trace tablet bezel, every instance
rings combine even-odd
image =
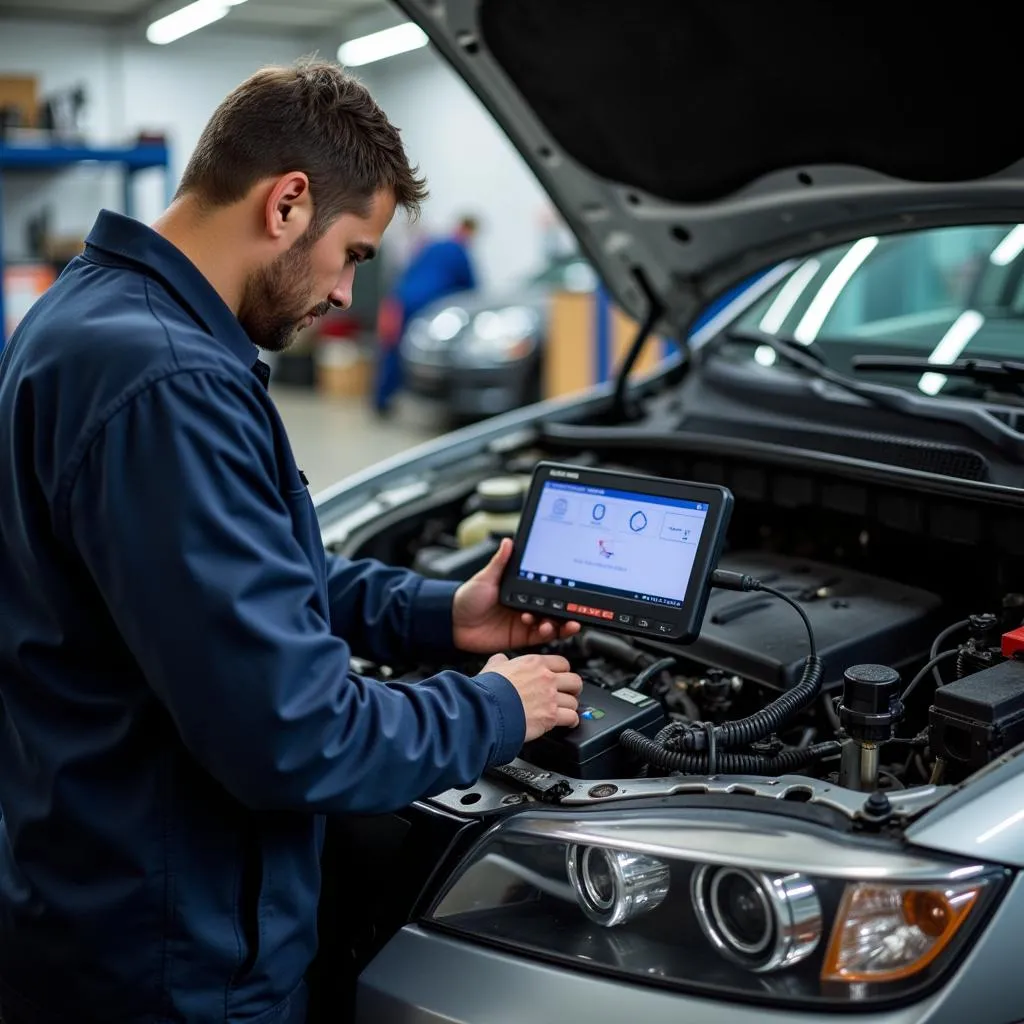
[[[544,461],[536,465],[515,537],[512,554],[501,581],[499,601],[507,607],[539,617],[580,621],[583,625],[678,643],[692,642],[700,633],[711,587],[711,577],[720,557],[733,506],[733,496],[727,488],[703,483]],[[586,583],[577,581],[574,587],[518,578],[521,562],[544,487],[548,481],[626,491],[642,495],[706,503],[708,509],[682,605],[677,607],[589,590]]]

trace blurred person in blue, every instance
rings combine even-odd
[[[480,228],[476,217],[464,215],[459,220],[453,233],[447,237],[429,240],[415,253],[388,296],[382,302],[378,319],[378,361],[374,405],[375,411],[382,416],[390,412],[393,398],[402,386],[402,371],[399,352],[399,345],[404,328],[411,318],[432,303],[446,296],[476,289],[476,277],[469,249]]]

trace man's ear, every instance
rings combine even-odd
[[[266,199],[264,213],[267,233],[273,241],[283,243],[283,248],[289,248],[308,228],[313,216],[313,209],[308,178],[305,173],[296,171],[281,176],[275,180]]]

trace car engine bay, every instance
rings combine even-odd
[[[433,479],[428,493],[364,524],[335,550],[412,567],[431,579],[464,580],[484,566],[517,522],[516,494],[524,495],[534,463],[553,456],[583,465],[726,483],[735,488],[737,505],[720,569],[753,577],[790,597],[804,611],[817,646],[811,659],[808,630],[794,610],[768,593],[713,590],[699,639],[686,647],[585,625],[578,635],[549,644],[544,651],[564,655],[584,680],[579,729],[555,731],[527,746],[515,762],[489,773],[477,786],[433,798],[456,812],[475,814],[533,800],[569,804],[714,789],[717,776],[730,776],[733,790],[836,805],[852,816],[890,816],[932,802],[1024,740],[1024,666],[1013,656],[1024,643],[1024,597],[1006,584],[1016,576],[1018,553],[1000,547],[1004,535],[996,525],[965,543],[983,513],[879,488],[865,501],[859,484],[820,480],[806,487],[797,474],[775,474],[768,468],[644,452],[602,451],[596,446],[562,444],[514,451]],[[382,680],[419,681],[446,667],[475,675],[486,659],[468,656],[456,665],[379,665],[358,661],[355,670]],[[1000,557],[985,558],[985,543],[1000,550]]]

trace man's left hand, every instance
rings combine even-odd
[[[499,604],[499,591],[501,578],[512,552],[512,540],[505,538],[488,565],[460,586],[456,592],[453,605],[454,642],[460,650],[489,655],[500,651],[535,646],[578,633],[580,626],[579,622],[566,622],[559,626],[550,620],[539,620],[529,613],[520,613]]]

